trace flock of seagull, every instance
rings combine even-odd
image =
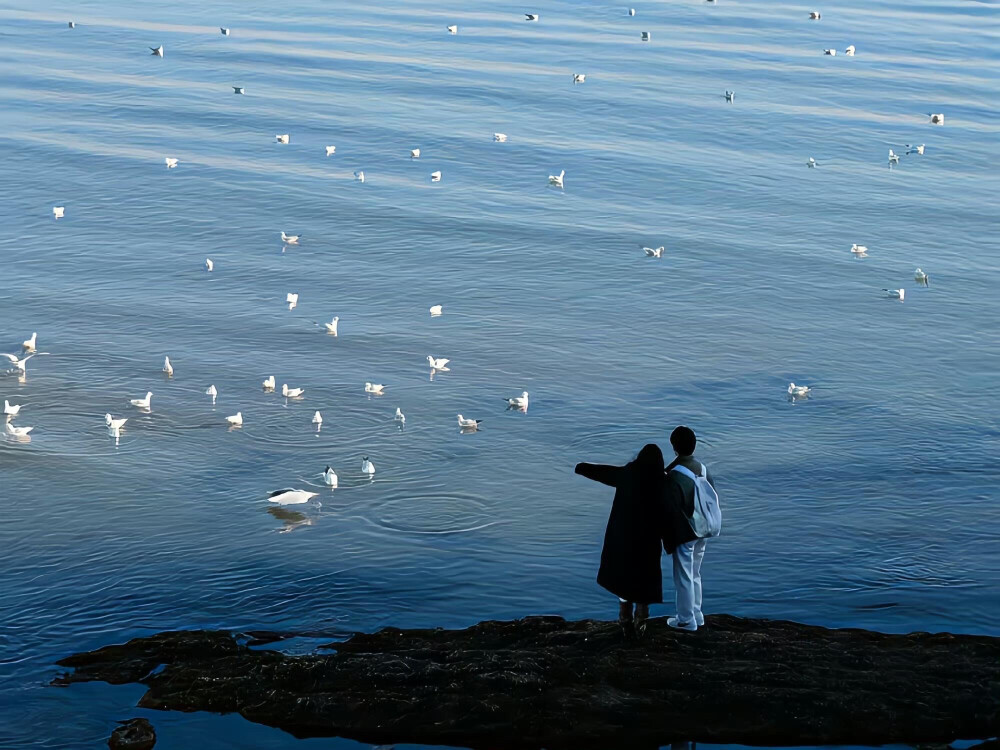
[[[4,399],[5,433],[20,440],[29,440],[33,427],[14,425],[24,404],[13,404]],[[37,332],[22,343],[22,354],[0,354],[9,359],[23,383],[27,361],[41,352],[37,352]],[[286,488],[270,493],[268,500],[283,505],[307,503],[318,493],[291,488]],[[110,434],[117,440],[128,421],[128,417],[116,417],[109,412],[105,416],[105,424]],[[519,396],[506,398],[507,408],[527,412],[530,395],[525,391]],[[812,388],[792,382],[788,385],[787,393],[790,400],[809,397]],[[477,432],[482,421],[457,414],[457,424],[462,432]],[[432,373],[449,371],[449,359],[427,355],[427,363]],[[300,400],[304,397],[304,388],[293,388],[283,383],[279,392],[287,399]],[[147,392],[144,397],[129,400],[131,406],[147,412],[151,409],[152,392]],[[327,466],[322,473],[323,482],[330,488],[338,487],[338,476],[332,467]],[[365,382],[363,391],[370,396],[384,396],[386,385]],[[239,429],[245,422],[241,410],[223,420],[232,429]],[[559,174],[547,176],[549,185],[563,190],[566,172],[562,169]],[[362,458],[361,473],[368,477],[374,477],[375,464],[366,456]],[[331,321],[320,324],[328,334],[338,335],[339,317],[333,317]],[[662,258],[665,247],[640,247],[649,258]],[[886,289],[882,290],[888,298],[905,301],[905,289]],[[905,155],[924,155],[926,146],[905,144]],[[868,247],[854,243],[849,251],[856,257],[863,258],[868,256]],[[285,245],[297,245],[301,235],[291,235],[282,230],[280,236]],[[927,285],[930,278],[920,267],[914,272],[914,281]],[[888,164],[891,169],[900,163],[900,155],[890,148],[888,154]],[[262,382],[264,392],[275,392],[276,381],[273,375]],[[928,114],[931,124],[943,126],[945,117],[942,113]],[[285,300],[291,310],[298,304],[298,293],[288,292]],[[586,84],[587,73],[574,73],[571,78],[574,85]],[[289,133],[275,135],[275,143],[288,145],[292,140]],[[174,367],[166,356],[162,370],[169,378],[174,375]],[[179,158],[163,157],[167,170],[179,167]],[[54,206],[52,212],[55,219],[65,218],[66,206]],[[432,318],[443,315],[443,305],[434,305],[428,309]],[[215,404],[219,391],[213,383],[205,392]],[[524,22],[539,23],[539,13],[524,13]],[[164,58],[164,45],[149,48],[153,56]],[[322,413],[316,410],[311,420],[319,430],[322,424]],[[402,426],[407,418],[397,406],[394,419]],[[507,133],[493,133],[494,142],[502,143],[508,140]],[[727,103],[735,104],[735,91],[726,90],[724,96]],[[855,45],[849,44],[844,51],[845,56],[854,57],[857,51]],[[205,258],[205,270],[210,273],[216,267],[212,258]],[[337,155],[336,145],[325,146],[326,157]],[[410,159],[420,159],[422,150],[415,148],[409,150]],[[440,182],[442,174],[440,170],[430,173],[431,182]],[[234,95],[245,95],[246,87],[232,85]],[[460,27],[451,23],[445,30],[452,35],[458,34]],[[649,31],[640,31],[640,40],[647,43],[652,38]],[[809,20],[818,21],[823,17],[819,11],[810,11]],[[355,180],[365,182],[365,172],[360,170],[354,173]],[[810,169],[821,165],[811,156],[806,163]],[[837,56],[837,48],[823,49],[826,56]],[[218,27],[222,36],[231,36],[231,28]],[[628,7],[627,16],[634,17],[637,10]],[[69,21],[69,29],[76,28],[76,22]]]

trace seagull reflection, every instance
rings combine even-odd
[[[316,519],[312,518],[301,512],[281,507],[274,506],[267,508],[267,512],[276,519],[282,522],[283,526],[277,533],[287,533],[301,527],[313,525]]]

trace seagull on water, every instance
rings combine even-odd
[[[432,317],[436,317],[441,315],[443,311],[442,305],[435,305],[429,308],[429,312]]]
[[[881,290],[886,293],[887,297],[893,299],[898,299],[902,302],[905,298],[905,289],[885,289],[885,288]]]
[[[17,355],[5,353],[0,353],[0,356],[3,356],[9,359],[14,366],[15,369],[21,372],[26,372],[26,361],[37,354],[34,353],[19,359]]]
[[[175,168],[179,162],[177,158],[165,157],[164,160],[167,168],[170,169]]]
[[[361,469],[362,473],[363,473],[369,476],[374,476],[375,472],[375,467],[372,461],[367,457],[363,457]]]
[[[440,170],[431,173],[431,182],[440,182],[442,174]]]
[[[890,165],[899,163],[899,155],[895,154],[891,147],[888,151],[888,162]]]
[[[830,56],[836,56],[837,53],[836,49],[825,49],[823,54]]]
[[[450,34],[457,34],[458,29],[458,25],[450,25],[446,28]]]
[[[442,358],[438,358],[428,355],[427,360],[429,366],[433,369],[441,371],[449,371],[447,365],[450,361],[450,359]]]
[[[76,25],[74,21],[69,21],[68,24],[68,28],[73,29],[74,29]]]
[[[338,487],[338,477],[335,471],[329,466],[326,466],[322,476],[325,484],[329,486],[332,490]]]
[[[379,395],[383,395],[385,386],[382,384],[374,384],[366,381],[365,386],[365,392],[370,394]]]
[[[10,417],[16,416],[19,412],[23,404],[14,405],[10,404],[8,400],[4,399],[4,414]]]
[[[727,90],[724,95],[726,102],[730,103],[734,103],[735,96],[735,92]]]
[[[275,137],[277,143],[285,144],[289,144],[290,140],[289,138],[289,134],[276,134]]]
[[[168,356],[166,356],[164,360],[164,364],[162,370],[165,373],[169,376],[172,376],[174,371]]]
[[[665,247],[661,246],[657,248],[652,248],[643,246],[642,249],[646,255],[646,256],[656,258],[661,258]]]
[[[267,379],[263,381],[262,386],[263,390],[268,391],[275,391],[275,379],[273,375],[270,375]]]
[[[304,393],[304,389],[300,388],[289,388],[286,384],[282,384],[282,395],[287,398],[300,398]]]
[[[216,402],[218,392],[217,388],[212,383],[205,392],[205,394],[210,396],[212,400],[213,406]]]
[[[929,114],[931,124],[944,124],[945,114]]]
[[[106,426],[115,432],[123,427],[128,420],[127,418],[114,418],[110,413],[106,413],[105,418]]]
[[[811,389],[807,386],[796,385],[793,381],[788,385],[787,394],[793,397],[801,397],[807,395]]]
[[[54,206],[52,210],[53,215],[55,219],[64,218],[65,206]]]
[[[22,342],[22,349],[28,352],[34,352],[36,348],[37,338],[37,332],[33,332],[30,338]]]
[[[821,18],[821,13],[817,11],[811,11],[809,14],[809,19],[812,20],[820,20]]]
[[[813,157],[809,157],[808,161],[807,162],[807,166],[810,168],[814,168],[818,165],[816,161]]]
[[[525,20],[529,22],[535,22],[539,20],[539,15],[534,13],[525,13]]]
[[[924,155],[925,145],[921,144],[913,146],[908,144],[904,147],[907,149],[906,153],[911,154],[915,153],[919,155]]]
[[[289,244],[297,244],[300,238],[300,235],[287,235],[282,229],[281,234],[281,238],[284,243]]]
[[[650,41],[651,36],[649,31],[642,31],[641,34],[641,41],[645,41],[646,42]]]
[[[929,280],[929,276],[922,269],[918,267],[914,273],[914,279],[919,282],[925,283]]]
[[[160,57],[161,59],[164,55],[164,49],[162,44],[157,47],[153,48],[149,48],[151,51],[151,55]]]
[[[211,258],[206,258],[205,263],[206,270],[211,273],[214,269],[214,263]]]
[[[338,331],[339,317],[335,316],[331,322],[323,324],[328,332],[334,335],[338,335]]]
[[[357,182],[358,181],[364,184],[365,180],[365,175],[364,171],[358,171],[354,172],[354,176]]]
[[[323,419],[320,410],[316,410],[312,418],[312,424],[322,425]]]
[[[564,184],[564,180],[565,170],[562,170],[559,175],[549,175],[548,180],[550,185],[553,185],[563,189]]]
[[[506,142],[508,137],[505,133],[494,133],[493,138],[495,142]]]
[[[332,145],[330,146],[326,146],[325,148],[326,156],[328,157],[335,154],[336,152],[336,146]]]
[[[16,427],[8,422],[5,426],[7,434],[18,437],[26,437],[35,427]]]
[[[318,493],[290,488],[285,488],[269,493],[268,498],[269,502],[273,502],[282,505],[302,504],[307,502],[314,497],[318,496]]]
[[[410,149],[410,154],[411,158],[419,158],[421,153],[421,152],[419,148],[415,149]]]
[[[576,84],[581,83],[585,83],[586,79],[586,74],[578,73],[573,74],[573,83]]]
[[[857,243],[853,243],[851,249],[850,248],[851,253],[858,255],[866,255],[868,252],[868,247],[859,245]]]
[[[233,86],[234,94],[240,95],[244,95],[245,93],[245,88],[240,86]]]
[[[236,414],[225,418],[227,422],[230,426],[243,426],[243,417],[241,411]]]
[[[845,55],[850,56],[855,56],[855,47],[853,44],[848,46],[845,50]]]
[[[286,301],[288,304],[290,310],[294,308],[297,304],[299,295],[296,293],[292,293],[290,292],[286,294]]]
[[[230,29],[226,27],[220,27],[220,31],[221,35],[225,36],[229,36],[230,34]]]
[[[406,420],[405,416],[398,406],[395,411],[394,419],[404,425]]]
[[[628,12],[628,16],[632,17],[635,16],[636,12],[634,8],[629,8]]]
[[[149,410],[151,402],[152,392],[147,392],[144,398],[130,400],[130,404],[141,409]]]
[[[458,414],[457,419],[459,427],[464,430],[477,430],[482,421],[480,420],[465,418],[460,414]]]
[[[526,410],[528,408],[529,400],[529,395],[527,391],[523,391],[520,396],[506,398],[505,400],[509,408],[522,409]]]

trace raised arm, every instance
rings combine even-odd
[[[575,473],[579,474],[587,478],[613,487],[617,487],[624,467],[617,466],[585,463],[578,463],[575,468]]]

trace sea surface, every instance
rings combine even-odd
[[[0,2],[0,351],[13,352],[36,330],[39,350],[21,380],[0,361],[0,397],[25,404],[14,425],[35,427],[28,441],[0,438],[0,747],[101,748],[117,718],[151,717],[163,748],[365,748],[349,740],[300,740],[230,715],[155,713],[134,708],[142,686],[48,688],[58,657],[170,628],[287,629],[325,640],[385,626],[457,626],[536,613],[612,619],[618,606],[594,581],[612,492],[572,474],[576,461],[622,463],[682,422],[694,428],[721,492],[726,526],[705,557],[705,611],[903,632],[915,630],[1000,634],[1000,114],[1000,4],[967,0],[840,0],[812,5],[774,0],[636,0],[635,7],[589,0],[540,0],[530,7],[481,0],[253,1],[244,0]],[[266,496],[282,486],[315,490],[319,503],[277,509]],[[266,376],[306,391],[300,401],[261,391]],[[530,391],[528,412],[505,411],[504,397]],[[104,427],[105,412],[130,419],[117,440]],[[450,371],[430,376],[426,355],[451,358]],[[329,463],[341,477],[336,492],[323,488],[320,473]],[[478,433],[460,433],[456,413],[484,421]],[[809,398],[788,400],[789,381],[813,387]],[[881,288],[906,288],[905,301],[885,299]],[[385,396],[368,397],[364,382],[385,383]],[[240,410],[246,424],[229,431],[224,418]],[[340,316],[337,338],[315,324]],[[153,391],[148,414],[128,402]],[[365,455],[377,466],[371,482],[359,470]],[[646,257],[640,246],[666,246],[662,259]],[[283,250],[281,230],[302,238]],[[565,169],[564,190],[546,179]]]

